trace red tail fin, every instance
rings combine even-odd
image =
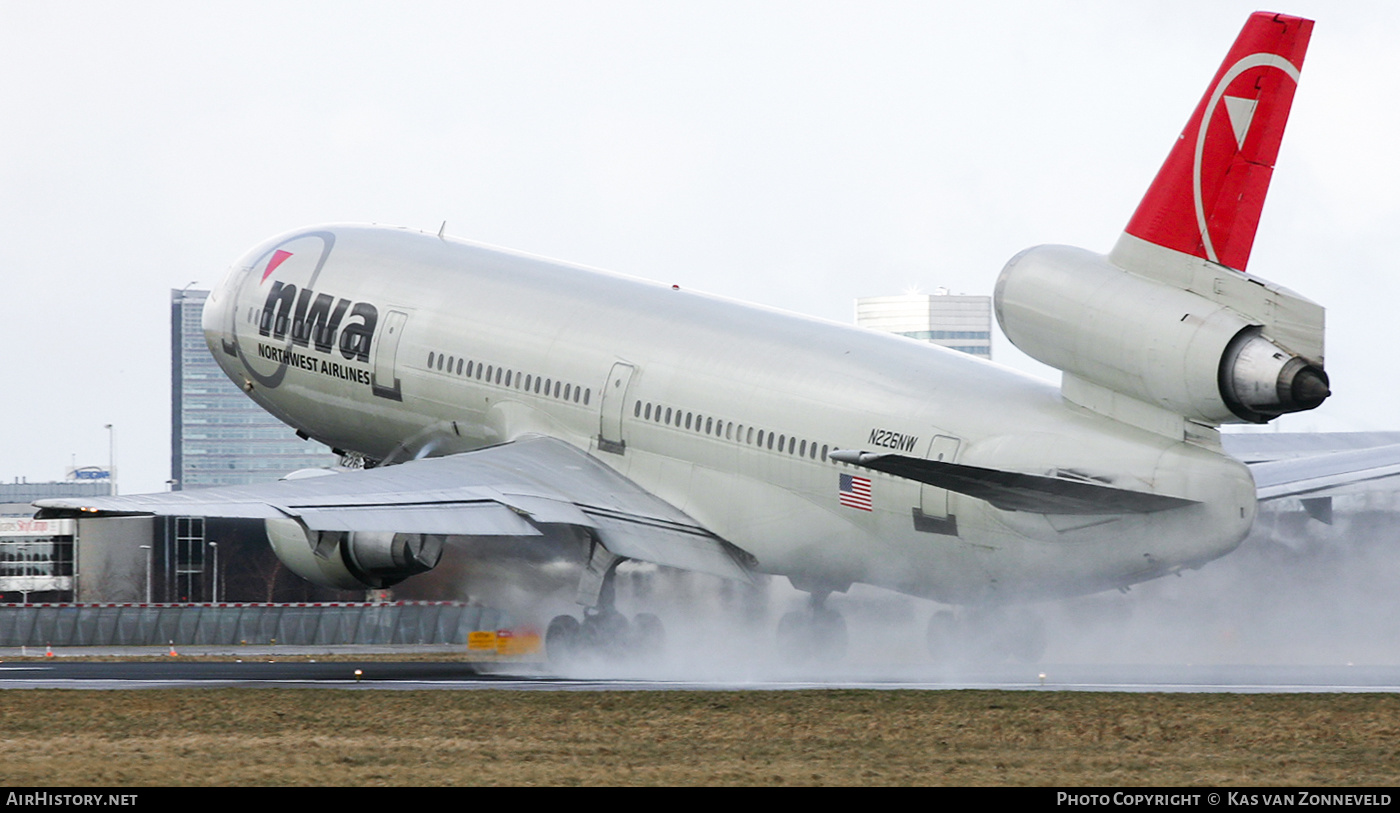
[[[1127,227],[1126,232],[1147,241],[1243,271],[1247,263],[1313,25],[1310,20],[1259,11],[1250,17]]]

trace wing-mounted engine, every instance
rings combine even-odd
[[[431,570],[440,561],[445,541],[445,536],[417,533],[314,531],[295,519],[270,518],[265,520],[267,536],[278,559],[300,577],[319,585],[343,589],[378,589],[392,586],[411,576]]]
[[[1313,409],[1330,394],[1323,366],[1323,308],[1296,294],[1245,272],[1312,28],[1310,20],[1263,12],[1251,15],[1110,255],[1048,245],[1022,252],[1006,266],[997,284],[995,305],[1000,324],[1013,343],[1026,353],[1065,372],[1064,395],[1082,406],[1165,431],[1164,414],[1203,423],[1266,422],[1284,413]],[[1120,396],[1158,409],[1141,409]]]
[[[1322,308],[1289,291],[1203,261],[1192,262],[1205,284],[1179,287],[1123,269],[1107,257],[1071,247],[1042,246],[1020,253],[1007,264],[998,281],[994,301],[998,320],[1009,339],[1026,354],[1082,380],[1202,423],[1267,422],[1278,415],[1315,408],[1330,394],[1322,363]],[[1076,388],[1067,385],[1065,394],[1074,399]],[[1159,247],[1138,247],[1141,255]],[[1191,290],[1201,286],[1209,296]]]

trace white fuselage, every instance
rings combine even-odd
[[[924,343],[403,229],[336,225],[296,232],[273,239],[242,257],[205,307],[204,328],[215,359],[259,404],[302,432],[333,447],[388,461],[466,451],[535,434],[552,435],[583,449],[756,558],[758,570],[789,576],[798,587],[825,590],[865,582],[947,602],[1021,601],[1084,593],[1121,586],[1208,561],[1233,549],[1248,531],[1256,509],[1250,473],[1207,440],[1187,442],[1130,426],[1067,403],[1055,387],[990,363]],[[886,451],[1039,474],[1068,471],[1123,487],[1197,500],[1199,505],[1147,514],[1072,516],[1003,511],[977,499],[827,459],[831,449]],[[870,480],[870,511],[842,502],[842,474]]]

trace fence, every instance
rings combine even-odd
[[[297,645],[376,644],[466,644],[471,632],[506,628],[510,622],[502,611],[454,602],[398,602],[375,604],[322,603],[318,604],[67,604],[0,605],[0,646],[131,646],[175,644],[192,645],[284,644]]]

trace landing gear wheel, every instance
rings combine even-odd
[[[664,649],[665,643],[665,632],[661,621],[658,616],[650,613],[641,613],[635,617],[633,625],[633,650],[640,657],[647,658],[659,656]]]
[[[783,615],[779,622],[777,630],[777,648],[783,660],[800,663],[810,660],[812,649],[810,626],[807,622],[808,613],[793,611]]]
[[[777,644],[780,655],[790,663],[807,664],[818,662],[837,662],[844,659],[848,645],[848,633],[845,619],[839,612],[826,608],[787,612],[780,620],[777,631]]]
[[[562,615],[552,619],[546,631],[545,640],[545,650],[547,659],[552,663],[559,664],[571,663],[576,659],[581,641],[579,621],[572,616]]]
[[[816,640],[828,662],[838,662],[845,659],[849,641],[847,626],[843,616],[839,612],[829,609],[821,609],[814,614],[813,623]]]
[[[558,665],[574,664],[583,659],[620,660],[658,655],[664,647],[665,633],[661,620],[655,614],[641,613],[632,621],[620,613],[610,610],[587,613],[582,621],[572,616],[557,616],[550,623],[545,634],[545,650],[548,661]]]
[[[1019,662],[1028,664],[1038,662],[1044,654],[1048,643],[1046,628],[1043,618],[1031,611],[1022,609],[1009,614],[1004,639],[1004,644],[1009,655]]]
[[[1009,610],[1002,607],[983,607],[965,610],[959,617],[948,611],[941,611],[934,614],[929,623],[926,640],[930,654],[939,664],[992,664],[1012,658],[1022,663],[1034,663],[1042,657],[1048,643],[1044,620],[1032,610],[1021,608]]]
[[[601,655],[614,657],[626,654],[628,646],[631,624],[625,616],[615,611],[602,611],[592,614],[586,614],[582,626],[582,641],[589,652]]]

